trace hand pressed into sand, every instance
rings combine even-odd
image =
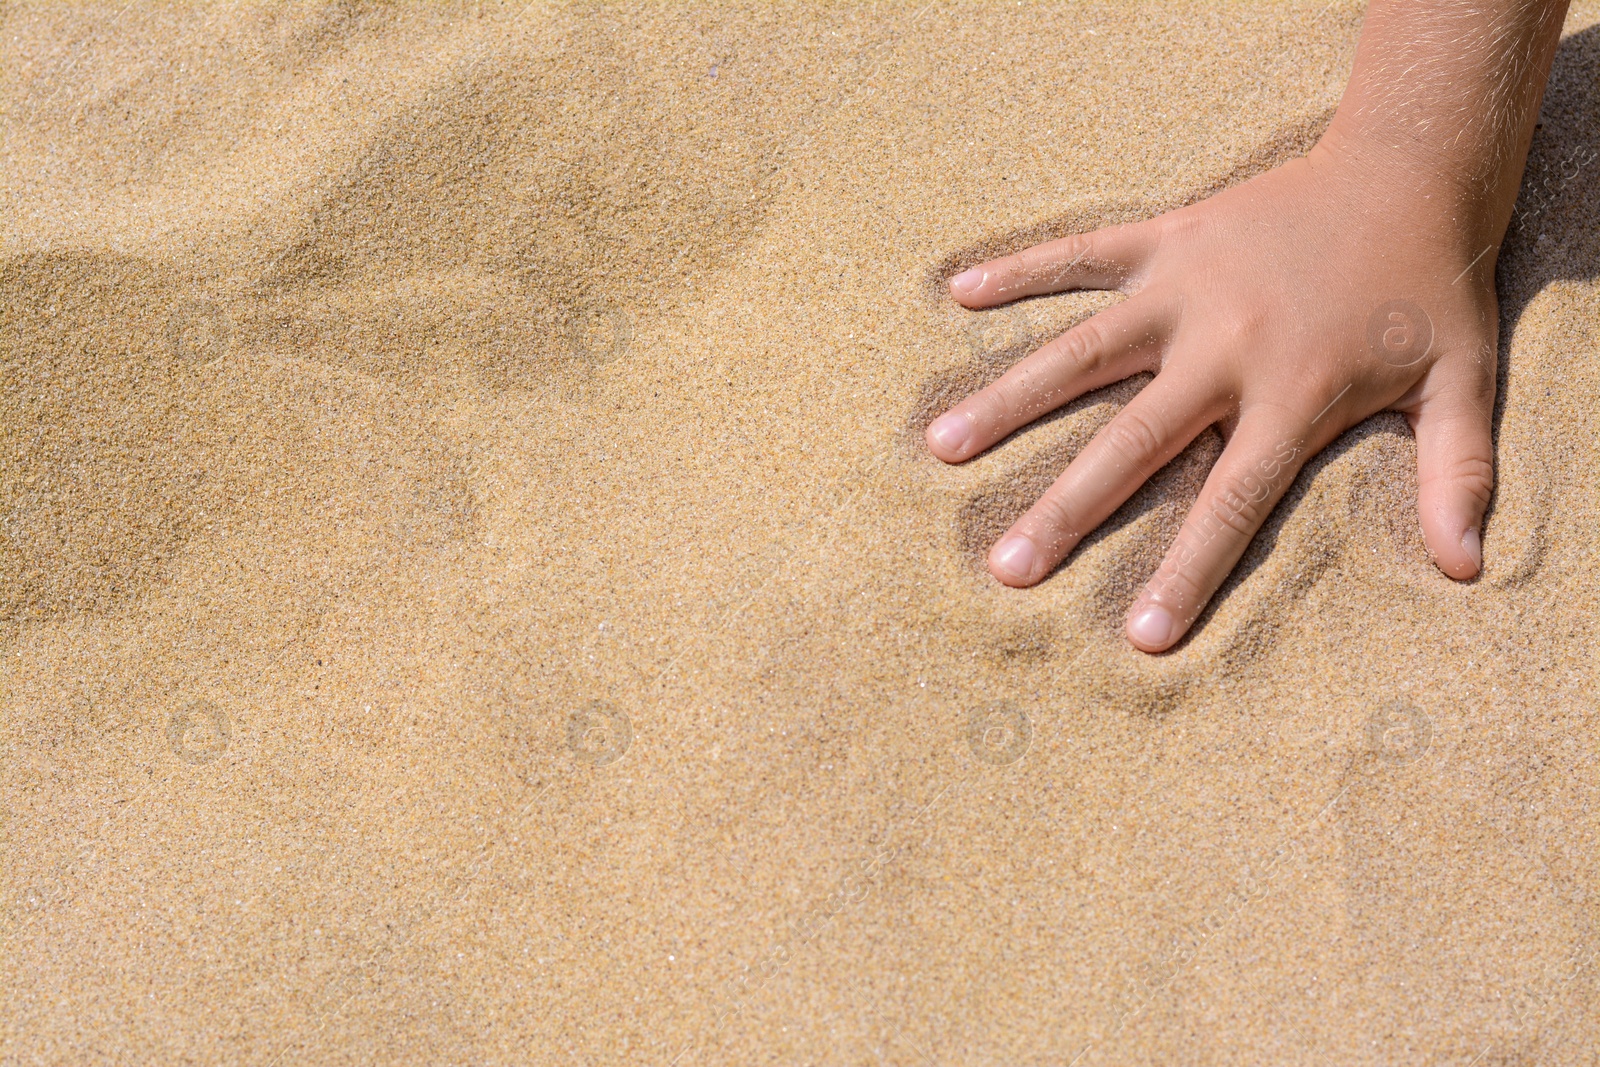
[[[1497,328],[1492,227],[1461,221],[1460,197],[1411,179],[1374,183],[1374,168],[1359,144],[1332,131],[1309,155],[1203,201],[1150,220],[1053,241],[964,271],[949,282],[954,299],[973,310],[1072,289],[1115,289],[1128,296],[1023,359],[998,380],[936,419],[926,432],[930,450],[947,463],[963,462],[1080,395],[1142,372],[1155,375],[1073,461],[1038,502],[991,548],[988,569],[1007,586],[1037,584],[1144,483],[1209,426],[1217,426],[1228,442],[1164,561],[1130,609],[1126,630],[1133,645],[1152,653],[1170,648],[1189,630],[1305,462],[1351,426],[1384,409],[1405,412],[1417,437],[1420,518],[1425,543],[1444,575],[1470,580],[1482,567],[1480,528],[1492,487],[1492,426]]]

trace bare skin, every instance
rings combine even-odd
[[[1029,587],[1045,578],[1081,541],[1208,426],[1217,425],[1228,442],[1165,559],[1128,612],[1127,638],[1144,652],[1164,652],[1187,633],[1305,462],[1346,430],[1381,410],[1403,411],[1417,436],[1420,519],[1425,542],[1441,572],[1456,580],[1472,579],[1482,568],[1481,525],[1493,488],[1491,421],[1496,381],[1497,309],[1493,268],[1511,214],[1567,0],[1374,0],[1368,10],[1350,82],[1329,130],[1308,155],[1191,206],[1142,222],[1069,237],[975,266],[950,280],[951,294],[968,309],[994,307],[1022,297],[1078,289],[1115,289],[1128,298],[1071,329],[935,420],[926,433],[931,452],[948,463],[963,462],[1077,396],[1144,371],[1155,377],[1079,454],[1038,502],[992,547],[990,573],[1008,586]]]

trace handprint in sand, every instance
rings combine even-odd
[[[1405,412],[1418,438],[1418,513],[1426,543],[1441,572],[1457,580],[1473,579],[1482,567],[1481,527],[1493,486],[1492,414],[1496,379],[1497,307],[1493,268],[1517,190],[1543,80],[1560,26],[1560,4],[1529,4],[1499,16],[1505,27],[1470,26],[1477,34],[1503,29],[1479,49],[1458,47],[1437,55],[1414,43],[1418,5],[1373,4],[1350,87],[1327,133],[1307,155],[1198,203],[1146,221],[1067,237],[971,267],[949,281],[953,298],[974,310],[1070,289],[1110,289],[1128,297],[1025,357],[999,380],[962,401],[927,427],[928,447],[946,463],[963,462],[1080,395],[1146,371],[1154,377],[988,552],[989,571],[1004,584],[1023,588],[1040,582],[1092,531],[1208,426],[1218,426],[1228,442],[1164,561],[1128,611],[1127,637],[1144,651],[1163,651],[1184,637],[1305,462],[1347,429],[1383,409]],[[1419,65],[1444,79],[1416,81]]]

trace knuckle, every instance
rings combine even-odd
[[[1094,268],[1094,242],[1091,236],[1086,234],[1071,234],[1052,244],[1046,254],[1041,255],[1037,271],[1039,280],[1053,286],[1064,286],[1083,273]]]
[[[1078,521],[1065,495],[1051,493],[1041,498],[1034,507],[1032,516],[1040,533],[1048,534],[1046,541],[1051,548],[1059,551],[1066,540],[1080,536]]]
[[[1163,214],[1148,222],[1154,231],[1157,244],[1164,247],[1170,244],[1180,247],[1203,236],[1207,225],[1203,213],[1194,211],[1189,208],[1182,208]]]
[[[1090,374],[1104,367],[1107,338],[1103,325],[1095,318],[1090,318],[1066,332],[1057,341],[1059,355],[1075,374]]]
[[[1129,465],[1135,467],[1143,467],[1159,452],[1162,444],[1162,435],[1150,418],[1135,409],[1126,409],[1101,431],[1101,438],[1105,447]]]
[[[1449,484],[1468,494],[1478,503],[1487,506],[1492,494],[1494,479],[1493,461],[1480,456],[1463,456],[1455,458],[1447,467],[1442,478]]]
[[[1063,269],[1072,269],[1092,256],[1094,248],[1094,243],[1090,235],[1080,233],[1070,235],[1064,239],[1059,258]]]
[[[1228,349],[1237,349],[1247,346],[1263,333],[1264,317],[1260,312],[1247,309],[1238,309],[1220,317],[1217,323],[1220,343]]]
[[[1210,499],[1204,511],[1194,521],[1197,536],[1206,542],[1228,533],[1246,540],[1253,535],[1264,515],[1266,495],[1261,492],[1259,484],[1238,482],[1224,487]]]
[[[1183,612],[1205,599],[1205,591],[1195,574],[1192,556],[1187,556],[1181,544],[1174,547],[1157,571],[1146,584],[1145,595],[1158,602]]]
[[[1028,388],[1025,381],[1019,377],[1007,377],[1000,380],[974,397],[976,413],[980,425],[997,428],[1006,426],[1015,420],[1024,407]]]
[[[999,263],[999,272],[1008,288],[1024,284],[1032,279],[1032,271],[1031,262],[1027,252],[1019,252],[1006,257]]]
[[[1256,506],[1251,503],[1248,498],[1229,490],[1228,494],[1213,502],[1211,512],[1224,527],[1235,535],[1247,538],[1252,536],[1259,523]]]

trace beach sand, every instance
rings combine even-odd
[[[944,297],[943,278],[981,257],[1190,201],[1304,150],[1336,105],[1360,23],[1359,3],[1307,4],[614,5],[7,5],[0,20],[0,219],[0,1063],[1543,1064],[1590,1062],[1600,1038],[1600,787],[1593,608],[1600,441],[1600,3],[1574,7],[1504,257],[1497,491],[1479,581],[1454,585],[1429,563],[1416,522],[1413,438],[1398,415],[1368,420],[1308,466],[1194,634],[1168,656],[1139,655],[1121,637],[1122,612],[1165,549],[1220,445],[1213,432],[1191,446],[1036,590],[1003,589],[981,569],[984,548],[1141,384],[1104,389],[958,469],[927,456],[920,432],[943,405],[1111,298],[1078,293],[972,314]]]

